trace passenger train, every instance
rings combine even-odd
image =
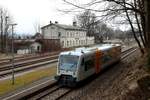
[[[57,68],[57,73],[55,77],[55,78],[61,85],[70,86],[76,86],[77,83],[83,81],[89,77],[94,74],[98,74],[99,73],[105,68],[114,63],[119,61],[120,59],[121,50],[121,46],[117,44],[104,44],[104,45],[92,47],[90,48],[78,48],[74,50],[71,51],[61,52],[59,56]]]

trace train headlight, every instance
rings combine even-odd
[[[60,70],[58,70],[58,73],[60,73]]]
[[[73,75],[75,75],[75,72],[73,72]]]

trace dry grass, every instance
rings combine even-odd
[[[0,53],[0,59],[8,59],[12,58],[12,55],[11,54],[5,55],[7,54]],[[15,55],[15,57],[22,56],[20,55]]]
[[[10,79],[0,82],[0,95],[1,95],[8,92],[18,88],[26,85],[30,83],[45,77],[50,76],[54,76],[56,73],[56,66],[55,66],[48,68],[39,70],[25,74],[26,75],[19,76],[15,78],[15,85],[12,85],[11,83],[12,81]]]

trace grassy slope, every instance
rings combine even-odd
[[[26,85],[30,83],[40,79],[44,77],[50,76],[54,76],[56,73],[56,66],[48,68],[40,70],[39,70],[25,74],[26,75],[19,76],[15,78],[15,85],[12,85],[11,82],[12,82],[11,79],[6,79],[8,80],[2,81],[0,83],[0,95],[1,95],[7,92],[11,91],[15,89]]]

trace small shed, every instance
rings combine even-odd
[[[37,52],[41,52],[41,48],[42,48],[41,44],[38,42],[34,42],[30,44],[31,52],[36,53]]]
[[[42,45],[40,45],[42,44],[33,39],[17,39],[19,40],[15,40],[14,43],[14,49],[15,53],[20,54],[26,54],[33,53],[37,53],[41,52]]]

